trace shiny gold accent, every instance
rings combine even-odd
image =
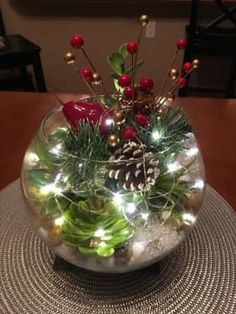
[[[120,141],[119,137],[115,134],[111,134],[110,136],[109,134],[108,141],[109,145],[112,147],[116,147],[120,142]]]
[[[141,15],[139,19],[139,21],[143,27],[147,25],[149,21],[149,17],[146,15]]]
[[[72,53],[71,52],[67,52],[64,57],[64,59],[67,64],[71,64],[75,62],[75,55]]]
[[[194,59],[192,62],[194,68],[197,68],[198,67],[200,63],[199,59]]]
[[[92,76],[92,83],[96,85],[98,85],[102,83],[102,78],[100,74],[96,72],[94,72]]]
[[[113,115],[115,123],[118,125],[122,124],[125,120],[125,118],[124,120],[125,116],[124,111],[118,111],[114,112],[114,117]]]
[[[178,77],[179,73],[178,72],[175,68],[171,68],[169,72],[169,77],[174,80]]]
[[[175,99],[175,95],[173,93],[169,93],[168,96],[167,100],[171,102]]]

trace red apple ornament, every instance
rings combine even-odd
[[[75,101],[70,101],[66,103],[65,103],[63,107],[63,112],[66,118],[73,129],[77,130],[77,122],[83,120],[87,120],[91,122],[92,124],[96,124],[102,116],[103,114],[104,116],[106,111],[105,109],[101,104],[89,102]]]

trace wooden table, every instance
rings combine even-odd
[[[176,100],[175,104],[181,104],[192,122],[196,129],[196,133],[204,158],[207,178],[207,182],[220,193],[221,193],[236,211],[236,194],[235,190],[236,182],[236,99],[181,98]],[[50,94],[38,93],[0,92],[0,123],[1,127],[0,138],[1,149],[0,168],[0,190],[20,175],[21,164],[25,151],[30,140],[36,132],[41,121],[45,114],[57,104],[56,99]],[[64,94],[59,96],[63,101],[73,99],[77,96],[70,94]]]

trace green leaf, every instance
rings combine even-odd
[[[135,69],[137,69],[143,65],[145,63],[143,62],[145,61],[141,60],[139,61],[138,61],[135,67]],[[127,74],[131,75],[132,73],[132,67],[128,68],[125,72]]]
[[[114,73],[110,75],[111,77],[112,78],[117,80],[119,77],[119,75]]]
[[[117,91],[117,92],[122,93],[123,92],[123,88],[119,86],[118,81],[119,80],[114,80],[114,84]]]
[[[52,196],[48,198],[45,203],[44,207],[44,211],[47,216],[52,215],[61,211],[59,210],[58,205],[54,197],[55,196]]]
[[[119,48],[119,53],[124,57],[122,58],[126,59],[128,55],[127,47],[127,43],[123,43]]]
[[[116,74],[121,75],[123,72],[124,74],[125,64],[125,60],[123,56],[119,53],[110,53],[107,58],[107,60],[110,65]]]
[[[51,178],[51,174],[47,171],[43,170],[29,170],[28,172],[27,170],[26,176],[27,180],[29,180],[31,184],[32,185],[36,186],[41,187],[49,183]]]
[[[68,209],[70,202],[62,196],[55,195],[51,194],[47,199],[45,202],[44,207],[45,213],[48,217],[48,215],[54,215],[52,214],[63,212]]]
[[[92,254],[96,253],[96,249],[95,248],[81,247],[80,245],[79,250],[82,254]]]
[[[96,251],[98,255],[102,256],[103,257],[109,257],[113,255],[115,250],[114,249],[113,247],[108,247],[110,246],[103,247],[99,246]]]
[[[42,142],[39,138],[36,138],[34,142],[36,152],[38,156],[41,163],[42,164],[50,170],[54,170],[55,166],[53,161],[53,157],[52,154],[50,154],[47,148]]]

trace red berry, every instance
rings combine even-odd
[[[152,79],[148,77],[143,77],[145,78],[140,79],[139,84],[140,89],[145,92],[149,92],[153,89],[154,83]]]
[[[121,74],[123,75],[119,76],[118,80],[118,84],[122,87],[126,87],[130,85],[132,80],[130,76],[127,74]]]
[[[193,66],[191,62],[187,62],[183,64],[183,71],[188,72],[193,68]]]
[[[73,34],[70,40],[71,46],[76,49],[81,49],[79,48],[83,47],[84,44],[84,40],[82,36],[77,34],[74,35]]]
[[[130,128],[125,128],[122,133],[123,137],[126,139],[127,139],[131,140],[135,138],[137,134],[137,131],[132,127],[128,127]]]
[[[131,54],[135,54],[137,52],[138,48],[138,44],[136,42],[132,41],[128,43],[127,46],[127,51]]]
[[[179,77],[177,81],[177,86],[178,84],[179,88],[184,88],[186,84],[187,83],[186,78],[182,77]]]
[[[176,44],[178,49],[184,49],[186,47],[187,43],[186,39],[185,38],[181,38],[177,40]]]
[[[145,116],[140,113],[138,113],[135,117],[136,121],[139,125],[144,127],[148,125],[149,123],[149,119]]]
[[[136,95],[136,90],[129,86],[127,86],[124,91],[124,96],[128,99],[132,99],[134,97],[135,99]]]
[[[83,68],[80,70],[80,74],[87,80],[90,80],[92,77],[92,71],[88,68]]]

